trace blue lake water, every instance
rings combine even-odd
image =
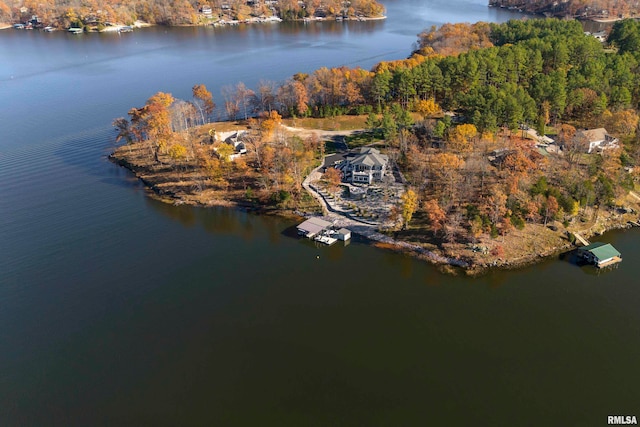
[[[611,233],[602,238],[615,243],[625,259],[618,269],[598,276],[559,259],[521,270],[494,273],[479,279],[445,276],[426,263],[354,242],[346,247],[321,248],[286,236],[291,221],[228,210],[168,206],[149,199],[132,175],[106,161],[115,136],[109,123],[160,90],[187,98],[194,83],[206,83],[221,104],[220,87],[242,80],[251,87],[261,79],[283,80],[296,72],[341,65],[370,67],[380,60],[406,58],[421,29],[451,21],[504,20],[521,16],[487,6],[481,1],[387,1],[387,21],[238,26],[231,28],[151,28],[124,35],[45,33],[9,30],[0,32],[0,412],[0,426],[278,425],[604,425],[608,414],[640,414],[640,345],[639,232]]]

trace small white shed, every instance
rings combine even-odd
[[[350,239],[351,237],[351,231],[345,228],[339,228],[341,229],[337,230],[336,236],[339,240],[346,241]]]

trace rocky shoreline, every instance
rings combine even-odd
[[[370,225],[362,223],[331,213],[323,206],[325,214],[369,241],[373,246],[406,254],[439,266],[442,272],[452,274],[462,273],[469,276],[479,276],[495,270],[517,269],[536,264],[572,250],[577,247],[570,239],[570,233],[579,232],[585,239],[600,235],[608,231],[631,227],[631,222],[638,222],[638,216],[635,209],[628,213],[616,213],[616,209],[597,213],[597,219],[586,228],[575,225],[562,230],[555,226],[551,228],[540,225],[527,225],[528,229],[522,232],[515,231],[498,242],[495,238],[472,246],[460,244],[446,248],[428,247],[390,233],[381,233]],[[109,156],[110,161],[131,171],[148,189],[150,197],[163,202],[175,205],[185,204],[198,207],[209,207],[220,206],[258,213],[299,218],[317,213],[301,212],[296,210],[271,207],[247,200],[241,196],[223,192],[199,197],[186,193],[181,187],[154,171],[127,158],[125,147],[121,147]],[[515,244],[519,247],[536,247],[523,255],[515,251],[510,250],[501,255],[493,255],[486,250],[478,252],[475,248],[499,244],[507,246]],[[545,237],[546,246],[530,240],[526,242],[527,236]],[[306,189],[317,199],[312,190]]]

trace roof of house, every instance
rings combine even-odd
[[[324,167],[332,167],[341,163],[345,160],[345,153],[337,153],[335,154],[329,155],[325,157],[324,163]]]
[[[345,228],[340,228],[338,231],[338,233],[345,235],[350,233],[350,230],[349,230]]]
[[[316,234],[329,227],[333,224],[332,223],[316,217],[312,217],[304,222],[297,226],[297,229],[309,233]]]
[[[606,135],[608,135],[607,129],[603,128],[598,128],[596,129],[584,130],[580,133],[590,142],[594,142],[603,141],[606,139]]]
[[[388,162],[388,156],[381,154],[377,149],[370,147],[362,147],[359,154],[349,162],[354,165],[363,165],[371,167],[376,166],[385,166]]]
[[[610,244],[605,243],[601,242],[597,242],[587,246],[581,247],[580,250],[585,251],[590,251],[598,260],[603,260],[615,257],[620,257],[621,253]]]

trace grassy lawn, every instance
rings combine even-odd
[[[345,137],[345,141],[350,148],[355,148],[373,143],[374,142],[382,141],[383,139],[382,130],[376,130],[374,131],[365,131],[356,133]]]

